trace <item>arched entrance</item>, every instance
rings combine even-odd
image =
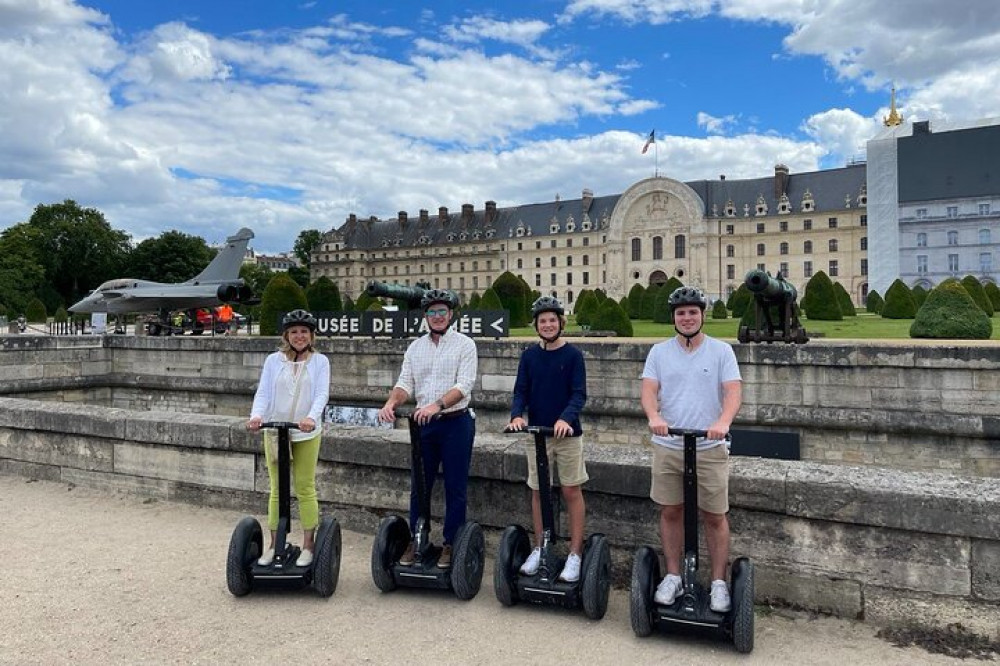
[[[654,285],[661,286],[665,284],[668,280],[668,276],[661,270],[657,270],[650,274],[649,281],[649,285]]]

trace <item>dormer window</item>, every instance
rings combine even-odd
[[[552,224],[551,222],[549,229],[550,233],[555,234],[559,232],[560,231],[560,227],[558,223],[559,222],[553,222]]]
[[[801,208],[802,212],[811,212],[814,210],[815,204],[813,196],[810,190],[808,188],[803,195],[801,203]]]
[[[478,230],[473,232],[472,236],[473,240],[479,240],[481,235],[481,234]]]
[[[492,239],[495,235],[495,230],[493,229],[488,229],[486,233],[486,237],[490,239]]]
[[[515,235],[518,237],[523,237],[525,233],[525,229],[523,225],[523,223],[519,223],[515,230]]]
[[[575,222],[573,216],[568,216],[566,224],[566,232],[573,232],[575,229]]]
[[[448,242],[454,242],[456,237],[455,233],[453,232],[447,234],[447,238],[446,236]]]
[[[867,196],[866,185],[862,185],[857,201],[858,201],[858,205],[862,207],[866,207],[867,203]]]
[[[460,233],[459,238],[460,242],[464,242],[467,240],[468,236],[467,232],[464,231]]]
[[[787,214],[791,212],[790,202],[787,194],[782,194],[779,201],[778,208],[778,214]]]
[[[755,211],[755,215],[766,215],[768,211],[767,205],[762,195],[759,195],[757,199]]]
[[[592,224],[589,215],[585,214],[581,225],[582,231],[586,232],[591,230]]]
[[[730,199],[726,202],[725,211],[725,217],[734,217],[736,213],[734,202]]]

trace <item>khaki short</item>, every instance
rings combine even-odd
[[[697,453],[698,495],[698,505],[700,509],[709,513],[724,514],[729,510],[728,495],[729,457],[728,446],[719,445]],[[683,468],[684,452],[653,444],[654,453],[651,471],[652,479],[650,497],[659,505],[671,506],[683,504]]]
[[[551,437],[547,439],[547,449],[551,474],[553,462],[557,466],[560,484],[565,487],[572,486],[580,486],[589,479],[584,463],[582,437],[559,438]],[[528,466],[528,486],[534,490],[539,489],[535,447],[533,443],[527,446],[526,454]]]

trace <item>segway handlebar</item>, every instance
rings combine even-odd
[[[270,421],[261,423],[260,428],[262,429],[266,428],[285,429],[293,429],[297,430],[300,429],[298,423],[283,421]]]
[[[411,419],[416,410],[415,408],[396,408],[394,410],[395,420],[404,419]],[[439,419],[443,412],[439,412],[430,418],[431,421]]]
[[[668,435],[679,436],[684,436],[691,435],[697,438],[707,438],[708,434],[706,430],[701,430],[669,427],[668,430]],[[731,433],[727,433],[724,440],[728,441],[731,440]]]
[[[538,434],[548,437],[554,436],[554,428],[541,426],[529,426],[519,430],[506,427],[503,431],[504,434],[519,434],[523,433]]]

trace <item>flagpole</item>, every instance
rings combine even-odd
[[[654,177],[658,177],[658,142],[654,141]]]

